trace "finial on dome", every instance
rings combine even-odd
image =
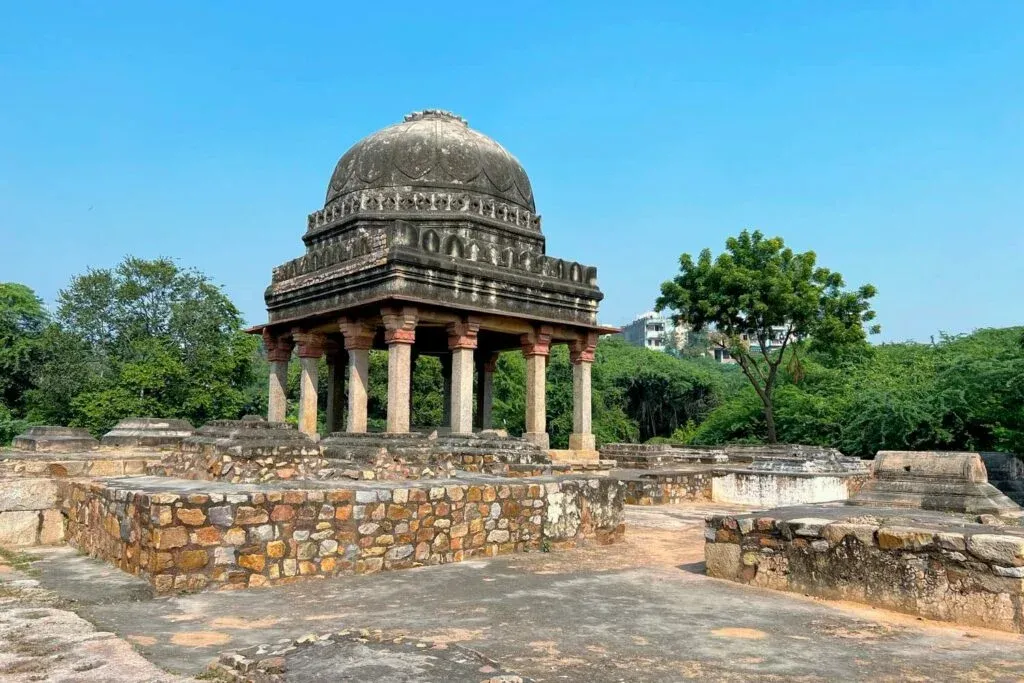
[[[427,119],[442,119],[459,122],[463,125],[468,126],[467,120],[460,116],[450,111],[438,109],[424,109],[426,110],[412,112],[404,117],[405,122]]]

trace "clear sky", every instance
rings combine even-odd
[[[797,250],[816,250],[821,264],[843,273],[850,285],[873,282],[883,340],[926,339],[937,333],[1024,322],[1024,2],[942,1],[756,2],[380,2],[0,2],[0,281],[26,282],[50,303],[73,274],[114,264],[125,255],[174,257],[220,282],[251,324],[263,321],[262,294],[273,266],[301,254],[306,214],[320,207],[336,159],[356,140],[421,108],[453,109],[520,158],[532,180],[551,255],[599,266],[603,322],[620,324],[652,306],[660,282],[676,273],[679,253],[721,248],[726,237],[748,227],[784,237]]]

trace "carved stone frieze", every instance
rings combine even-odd
[[[485,195],[463,192],[427,191],[411,191],[390,188],[386,190],[364,190],[351,193],[330,203],[323,209],[310,213],[307,222],[307,232],[318,231],[361,215],[397,214],[428,215],[432,213],[473,216],[537,232],[541,232],[541,220],[540,216],[524,208],[499,201]]]

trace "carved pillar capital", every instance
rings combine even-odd
[[[297,329],[292,331],[292,336],[296,343],[298,356],[301,358],[320,358],[324,353],[324,346],[327,338],[321,334]]]
[[[410,344],[415,343],[415,330],[418,318],[416,308],[406,306],[399,308],[384,308],[381,312],[382,318],[385,328],[385,342],[390,345],[395,343]]]
[[[592,363],[594,360],[595,351],[598,339],[598,335],[594,332],[584,332],[580,338],[571,341],[569,345],[570,357],[571,364],[588,363]]]
[[[268,328],[264,328],[262,334],[263,341],[267,356],[268,361],[273,362],[286,362],[290,359],[294,345],[294,341],[289,333],[277,333],[271,332]]]
[[[477,349],[477,339],[480,326],[479,322],[473,318],[467,318],[466,320],[447,324],[448,340],[448,347],[451,350],[462,349]]]
[[[521,343],[524,356],[548,356],[550,351],[550,345],[553,331],[551,327],[545,325],[537,328],[532,332],[521,335]]]
[[[354,320],[346,318],[340,318],[338,325],[344,337],[344,348],[349,351],[354,350],[367,350],[372,348],[376,330],[373,326],[362,320]]]

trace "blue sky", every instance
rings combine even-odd
[[[726,237],[748,227],[783,236],[794,249],[816,251],[821,264],[844,273],[848,284],[875,283],[882,340],[927,339],[934,334],[1024,322],[1024,2],[650,2],[382,3],[140,2],[0,3],[0,281],[24,281],[48,301],[78,272],[114,264],[125,255],[174,257],[220,282],[251,323],[263,321],[262,293],[273,266],[301,254],[306,214],[320,206],[335,160],[356,140],[414,110],[432,107],[455,110],[518,156],[532,179],[551,254],[599,266],[603,322],[621,324],[652,305],[660,282],[676,273],[679,253],[721,248]]]

